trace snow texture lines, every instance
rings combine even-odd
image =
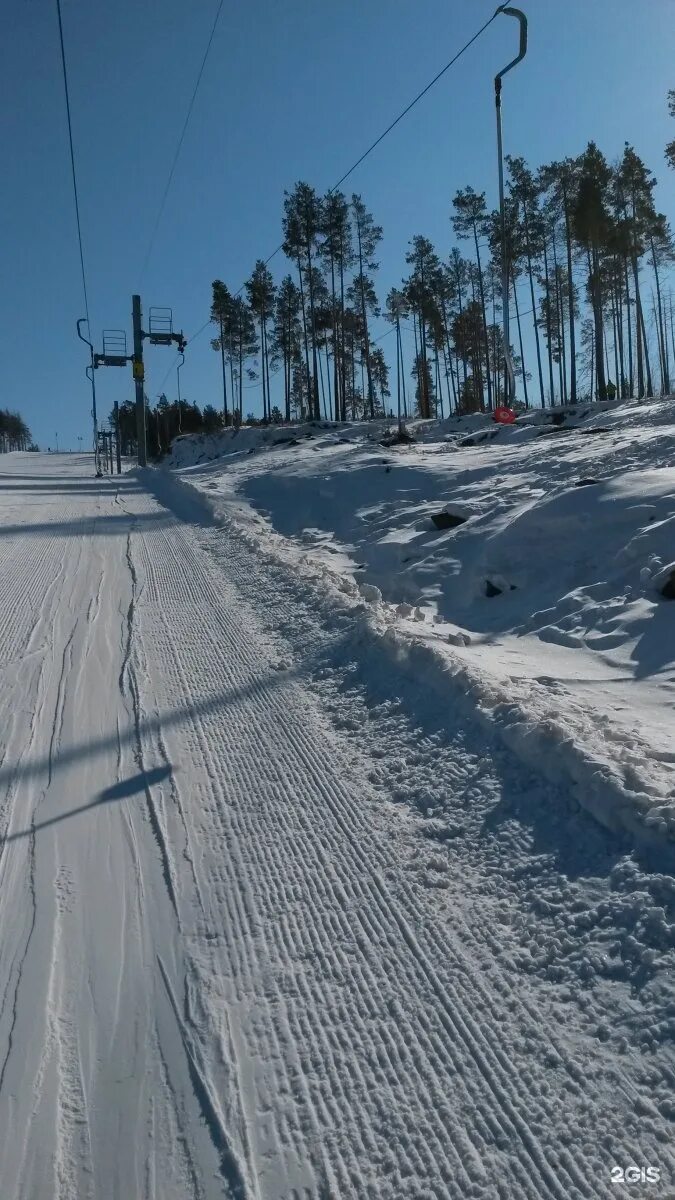
[[[363,601],[289,565],[233,522],[220,527],[191,495],[147,473],[94,488],[79,459],[67,467],[30,456],[31,471],[43,474],[24,517],[30,533],[0,541],[0,604],[15,614],[12,634],[2,645],[7,696],[2,705],[0,909],[0,1154],[4,1200],[403,1200],[582,1200],[609,1195],[611,1166],[645,1161],[673,1179],[669,1098],[675,1068],[668,1047],[667,925],[668,877],[630,854],[583,813],[573,813],[534,768],[527,769],[457,701],[441,706],[415,655],[397,654]],[[585,970],[605,957],[623,970]],[[6,518],[13,530],[22,518],[13,501]],[[576,842],[588,848],[584,859],[565,848]],[[18,479],[28,456],[12,456]]]

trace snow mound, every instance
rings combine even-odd
[[[202,491],[220,520],[235,520],[238,531],[297,571],[315,573],[398,655],[408,655],[412,670],[464,691],[471,709],[500,731],[513,750],[540,772],[567,780],[578,802],[606,824],[649,839],[675,840],[675,619],[662,591],[672,573],[675,538],[675,417],[671,399],[583,406],[523,414],[514,426],[496,426],[486,414],[408,424],[416,442],[381,448],[386,422],[349,426],[314,423],[306,426],[228,431],[208,443],[186,438],[173,445],[172,474]],[[431,517],[443,511],[467,518],[453,529],[437,530]]]

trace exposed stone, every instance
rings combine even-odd
[[[485,593],[486,597],[491,598],[495,597],[502,594],[502,589],[494,584],[488,579],[485,585]]]
[[[660,594],[665,598],[671,600],[675,600],[675,569],[673,569],[668,576],[660,589]]]
[[[454,528],[466,522],[467,518],[460,515],[442,511],[442,512],[431,515],[431,519],[435,527],[439,530]]]
[[[415,443],[416,439],[404,426],[391,433],[386,434],[380,441],[380,445],[387,447],[399,444],[406,444]]]

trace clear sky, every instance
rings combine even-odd
[[[92,324],[97,344],[103,327],[130,327],[131,293],[140,288],[145,304],[172,305],[175,326],[191,336],[208,316],[211,280],[221,276],[234,290],[280,242],[283,192],[302,177],[323,191],[332,185],[399,111],[494,11],[494,0],[250,0],[225,3],[145,279],[141,268],[218,0],[62,0]],[[90,438],[86,348],[75,337],[75,320],[84,313],[76,238],[55,0],[5,0],[0,60],[3,179],[0,202],[4,255],[0,301],[3,352],[0,361],[0,406],[20,409],[41,446],[77,447],[77,437]],[[580,152],[591,137],[611,159],[630,141],[658,176],[658,206],[675,220],[675,175],[663,161],[664,144],[675,135],[675,124],[667,113],[666,92],[675,85],[675,0],[520,0],[531,21],[528,59],[504,83],[505,151],[522,155],[533,165]],[[359,191],[384,230],[377,284],[380,297],[405,274],[406,243],[416,232],[429,236],[443,254],[450,248],[450,197],[469,183],[496,205],[497,188],[492,77],[515,53],[517,24],[502,15],[349,180],[345,189]],[[182,374],[182,395],[201,404],[220,403],[218,360],[205,333],[189,348]],[[102,413],[132,394],[131,371],[96,372]],[[148,395],[155,396],[174,358],[169,350],[147,347]],[[169,397],[175,396],[175,371],[163,383]],[[248,391],[252,411],[259,407],[259,389]],[[281,255],[271,265],[279,278],[286,267]]]

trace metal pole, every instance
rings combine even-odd
[[[116,443],[116,460],[117,474],[121,475],[121,448],[120,431],[119,408],[119,402],[114,402],[114,419]]]
[[[185,359],[184,355],[181,351],[180,356],[181,361],[177,365],[176,371],[177,373],[177,393],[178,415],[178,424],[179,434],[182,430],[182,418],[181,401],[180,378],[180,371]]]
[[[97,412],[94,373],[94,351],[92,343],[82,335],[81,328],[82,324],[87,323],[87,318],[82,318],[77,321],[77,329],[78,337],[89,346],[91,362],[89,367],[86,372],[91,381],[92,389],[92,403],[93,439],[95,470],[96,476],[100,475],[98,448],[98,433]]]
[[[502,296],[503,320],[503,344],[505,363],[505,379],[504,402],[507,407],[515,395],[515,379],[510,350],[509,271],[509,265],[506,232],[502,123],[501,90],[501,77],[496,77],[495,82],[495,97],[497,129],[499,186],[501,238]]]
[[[513,7],[507,7],[500,10],[505,14],[512,16],[518,20],[520,25],[520,39],[519,54],[495,77],[495,98],[497,129],[500,207],[502,254],[502,297],[503,319],[503,347],[505,363],[505,393],[504,402],[508,406],[515,397],[515,375],[511,356],[510,339],[509,284],[510,268],[506,234],[506,221],[504,187],[502,120],[502,107],[501,102],[502,78],[506,74],[524,58],[527,51],[527,18],[521,10]]]
[[[132,295],[133,337],[134,343],[133,372],[135,384],[136,404],[138,456],[138,466],[147,467],[145,412],[143,349],[143,338],[141,320],[141,300],[140,295]]]
[[[402,433],[403,428],[401,408],[401,379],[400,356],[400,320],[397,312],[396,321],[396,340],[397,362],[397,403],[398,425],[399,433]]]

